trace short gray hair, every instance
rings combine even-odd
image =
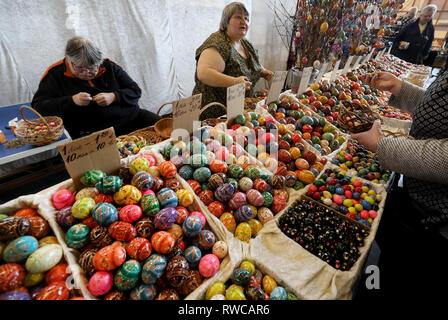
[[[408,10],[408,14],[409,13],[413,12],[413,17],[415,18],[418,12],[418,8],[416,7],[412,7]]]
[[[69,59],[77,65],[83,67],[87,67],[100,65],[103,61],[103,57],[102,53],[91,41],[80,36],[76,36],[67,41],[66,45],[65,54]]]
[[[241,12],[248,15],[249,17],[249,13],[242,2],[233,2],[229,4],[223,9],[221,20],[220,22],[220,26],[219,30],[223,32],[227,31],[227,27],[232,16],[236,13],[237,13]]]
[[[437,7],[435,4],[430,4],[426,6],[421,10],[421,14],[425,14],[423,13],[427,11],[431,11],[433,12],[433,16],[432,14],[433,17],[436,12],[438,8]]]

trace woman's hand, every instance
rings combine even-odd
[[[108,106],[114,102],[115,100],[116,102],[116,97],[114,93],[112,92],[108,92],[110,93],[100,93],[94,96],[93,99],[97,104],[104,107],[104,106]]]
[[[377,152],[377,146],[379,142],[384,136],[381,129],[381,122],[380,120],[376,120],[373,124],[372,128],[369,130],[365,132],[355,134],[351,134],[351,138],[357,140],[359,144],[364,146],[369,150],[373,152]]]
[[[72,96],[72,98],[75,104],[79,106],[87,106],[92,100],[92,98],[90,94],[85,92],[81,92],[77,94]]]
[[[376,73],[371,73],[361,76],[360,78],[363,82],[371,87],[376,89],[390,91],[393,95],[397,96],[399,93],[402,85],[402,81],[389,72],[374,72]]]
[[[268,70],[263,68],[262,71],[262,76],[265,80],[269,81],[273,78],[274,74],[272,71]]]
[[[244,83],[245,83],[245,87],[246,91],[249,91],[251,88],[252,83],[249,80],[246,76],[239,76],[241,77],[237,77],[236,80],[235,84]]]

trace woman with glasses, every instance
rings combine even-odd
[[[56,115],[62,117],[65,127],[73,139],[113,126],[117,136],[145,127],[153,125],[160,117],[152,112],[142,109],[138,106],[138,101],[141,96],[141,89],[120,66],[108,59],[104,59],[101,51],[90,41],[82,37],[78,36],[68,40],[65,51],[65,58],[50,66],[42,77],[37,91],[32,99],[32,106],[43,115]]]

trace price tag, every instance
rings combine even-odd
[[[362,56],[357,56],[357,57],[353,66],[352,70],[358,69],[357,68],[359,65],[362,58]]]
[[[228,120],[232,119],[238,115],[244,113],[245,88],[245,83],[240,83],[238,84],[227,88],[227,116]]]
[[[335,79],[337,75],[338,70],[341,60],[338,60],[335,65],[331,75],[330,82],[333,82]]]
[[[320,70],[319,71],[318,76],[316,78],[315,82],[317,82],[321,81],[322,78],[324,73],[326,73],[328,69],[329,63],[330,62],[325,62],[322,66]]]
[[[313,67],[307,67],[303,69],[302,74],[302,75],[298,91],[298,94],[302,94],[307,89],[311,75],[312,75]]]
[[[379,51],[375,59],[375,61],[377,61],[381,58],[384,53],[384,51],[388,48],[384,48],[386,49]]]
[[[349,56],[345,65],[342,72],[342,75],[345,75],[348,71],[350,67],[351,63],[352,59],[353,61],[354,56]]]
[[[387,52],[387,54],[390,54],[392,47],[393,46],[390,46]]]
[[[370,61],[372,55],[375,49],[372,49],[369,54],[368,54],[366,58],[363,62],[363,64],[368,63],[366,62]]]
[[[81,176],[87,171],[92,170],[101,170],[105,172],[109,175],[117,174],[120,167],[120,157],[117,149],[117,145],[115,133],[113,127],[96,132],[88,136],[77,139],[63,145],[57,147],[57,148],[65,163],[66,168],[77,189],[83,186],[80,181]]]
[[[194,121],[199,121],[202,99],[202,94],[198,94],[193,96],[173,102],[173,131],[177,129],[182,129],[186,130],[191,134],[193,131],[193,127]]]
[[[267,105],[272,102],[276,102],[283,88],[286,77],[288,72],[286,71],[276,71],[273,76],[271,86],[270,86],[268,95],[266,99],[266,103]]]

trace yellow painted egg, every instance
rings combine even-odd
[[[271,293],[273,289],[277,287],[277,283],[276,282],[271,276],[267,275],[266,274],[263,278],[262,283],[263,288],[266,293],[269,294]]]
[[[235,237],[241,241],[245,242],[249,242],[251,238],[252,230],[248,222],[241,222],[236,228],[235,233]]]
[[[235,284],[233,284],[226,290],[225,294],[226,300],[247,300],[244,294],[244,290],[242,287]]]
[[[206,294],[206,300],[209,300],[214,296],[218,294],[220,294],[225,295],[226,291],[226,288],[224,283],[220,281],[217,281],[214,283],[207,289]]]
[[[240,268],[246,269],[247,270],[253,275],[254,275],[256,270],[255,266],[251,261],[245,260],[240,264]]]

